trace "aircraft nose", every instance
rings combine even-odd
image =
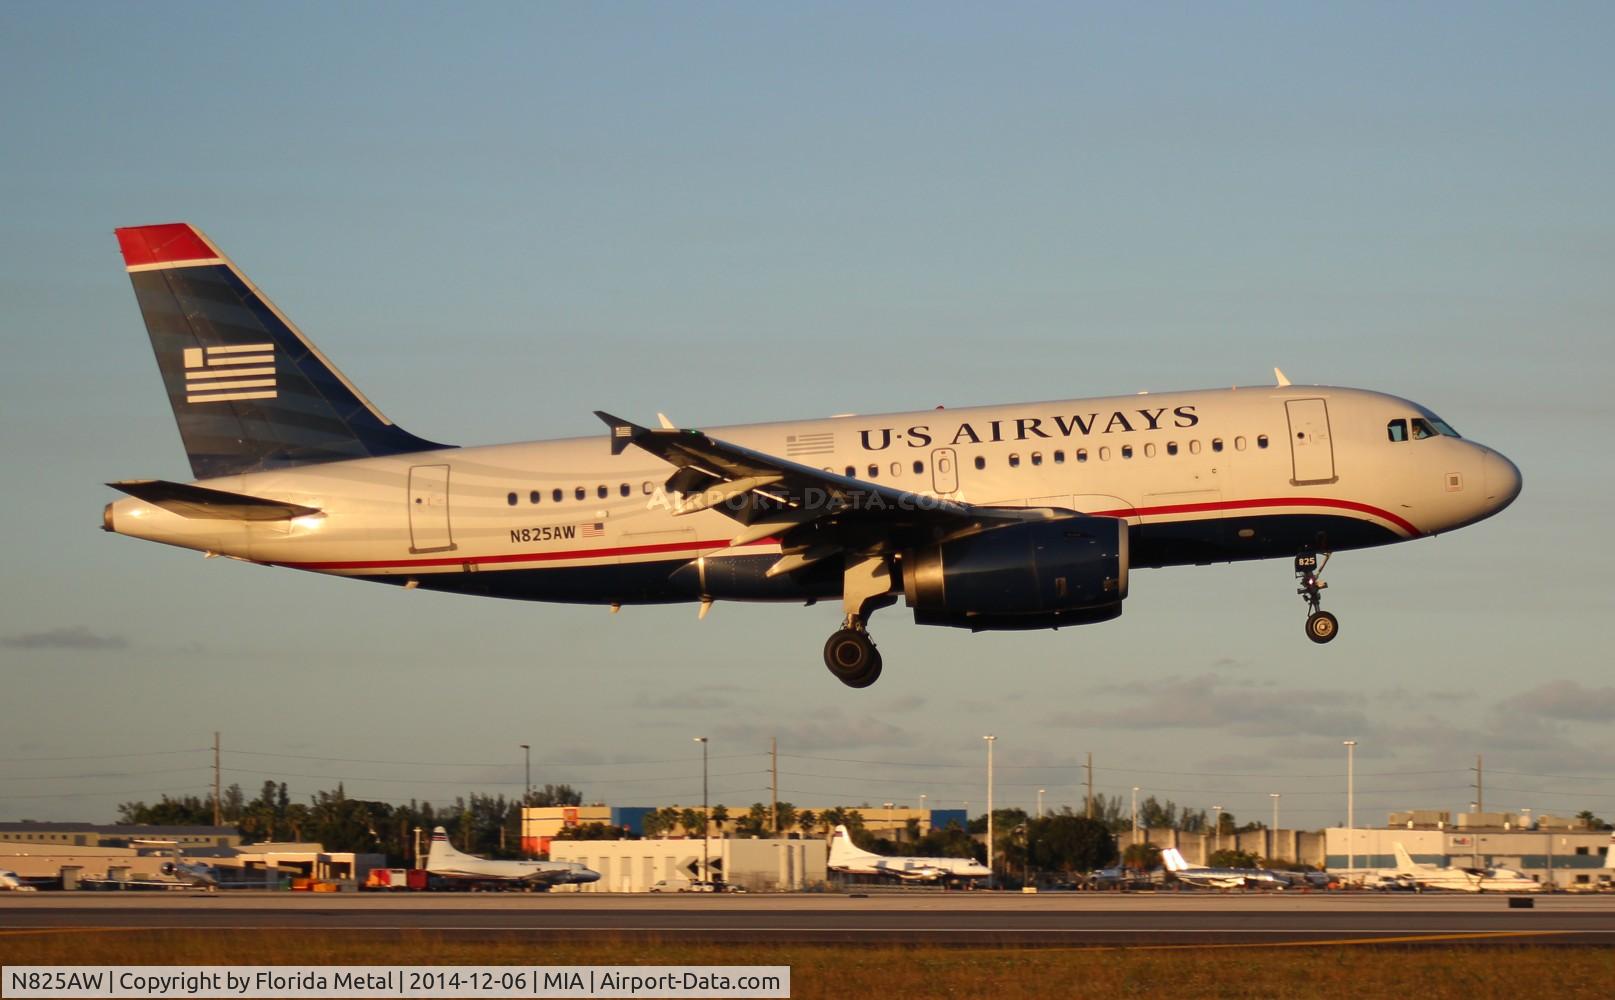
[[[1494,509],[1499,511],[1507,507],[1517,498],[1523,486],[1523,480],[1519,469],[1508,459],[1499,453],[1488,449],[1483,461],[1484,483],[1488,501],[1494,505]]]

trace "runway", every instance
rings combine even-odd
[[[338,895],[126,892],[10,894],[0,900],[0,937],[64,931],[294,929],[376,934],[423,931],[470,937],[528,936],[537,940],[625,940],[753,943],[942,944],[973,946],[1295,946],[1313,944],[1496,944],[1615,945],[1615,895],[1534,897],[1532,909],[1509,908],[1507,897],[1436,894],[1050,894],[1031,896],[986,893],[860,898],[837,895],[664,896],[572,894],[524,895]]]

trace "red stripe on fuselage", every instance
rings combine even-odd
[[[173,262],[216,258],[219,254],[203,240],[189,224],[173,223],[151,226],[120,228],[115,231],[127,267],[132,267]]]
[[[483,565],[593,559],[731,548],[728,539],[665,543],[660,544],[498,555],[362,561],[298,562],[276,563],[286,567],[314,571],[417,568],[470,564]],[[1361,502],[1324,498],[1269,498],[1248,500],[1223,501],[1087,512],[1093,516],[1126,517],[1241,510],[1276,507],[1322,507],[1353,511],[1390,522],[1414,538],[1421,534],[1412,524],[1394,513]],[[776,544],[776,539],[766,539],[749,545]]]

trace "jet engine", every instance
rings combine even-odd
[[[968,628],[973,631],[1055,628],[1118,618],[1128,587],[1128,525],[1123,519],[1074,516],[1051,520],[1022,522],[952,539],[906,553],[903,563],[904,593],[916,623]]]

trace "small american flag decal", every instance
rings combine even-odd
[[[580,525],[580,537],[585,538],[594,538],[603,537],[605,534],[604,524],[600,522],[593,522]]]
[[[258,344],[214,346],[203,348],[185,348],[183,354],[187,403],[198,403],[277,398],[274,347],[272,343]]]

